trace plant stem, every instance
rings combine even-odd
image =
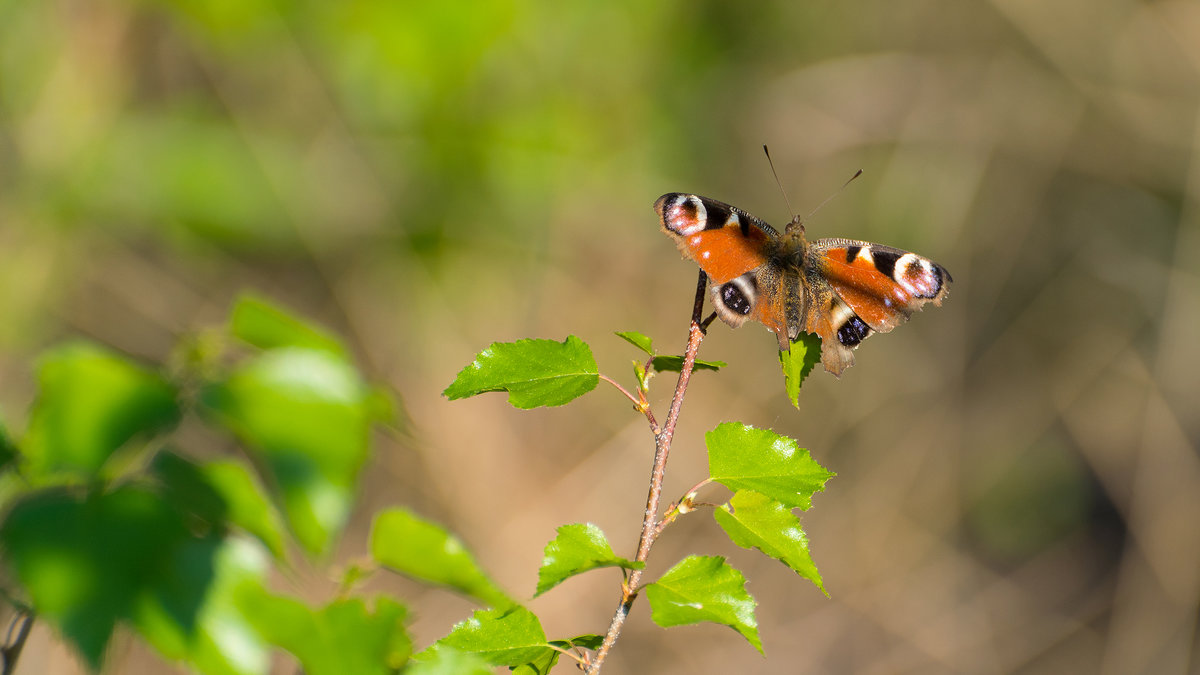
[[[14,674],[19,657],[31,631],[34,619],[33,613],[27,610],[19,609],[10,629],[7,644],[0,651],[0,659],[2,663],[0,667],[0,673],[7,675]],[[13,627],[19,625],[15,639],[11,634]]]
[[[597,375],[601,380],[605,381],[612,385],[616,388],[634,404],[634,407],[640,411],[642,407],[642,403],[620,384],[604,374],[601,373]]]
[[[683,400],[695,363],[697,353],[704,334],[701,319],[707,276],[700,270],[697,286],[696,297],[689,332],[689,337],[680,373],[664,428],[658,429],[652,420],[651,425],[655,435],[655,453],[646,508],[635,560],[641,562],[647,561],[652,544],[658,533],[657,518],[666,464]],[[643,570],[630,570],[628,577],[622,582],[622,599],[614,614],[607,633],[586,672],[589,675],[596,675],[618,637],[632,605],[637,596]]]

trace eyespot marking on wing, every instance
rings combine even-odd
[[[926,259],[911,252],[900,257],[896,262],[893,274],[893,279],[913,296],[923,298],[935,298],[942,289],[942,277],[939,266]]]
[[[655,205],[656,210],[660,213],[663,226],[672,232],[684,236],[693,236],[703,231],[707,226],[708,217],[707,210],[703,202],[698,196],[678,193],[670,193],[659,198]]]

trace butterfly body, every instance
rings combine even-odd
[[[782,351],[804,331],[822,338],[822,362],[826,370],[838,376],[854,362],[853,349],[873,332],[888,332],[928,301],[940,306],[952,277],[941,265],[907,251],[856,240],[829,238],[808,242],[800,218],[793,218],[783,233],[745,211],[716,200],[685,193],[667,193],[654,203],[664,231],[675,241],[683,256],[696,262],[711,280],[711,299],[719,317],[734,328],[751,319],[759,322],[775,333]]]

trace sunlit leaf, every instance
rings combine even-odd
[[[188,662],[201,672],[211,675],[259,675],[268,672],[270,665],[270,646],[256,634],[239,608],[240,599],[247,593],[260,593],[267,571],[267,559],[260,546],[249,540],[233,537],[222,540],[212,553],[214,563],[212,580],[204,590],[204,597],[192,621],[180,621],[178,597],[186,598],[193,593],[195,560],[207,558],[209,540],[195,540],[190,547],[182,547],[175,557],[177,573],[164,579],[144,601],[139,603],[134,622],[139,633],[167,659]]]
[[[593,651],[599,649],[604,640],[605,635],[589,634],[585,634],[563,641],[552,641],[553,644],[563,647],[579,647]]]
[[[317,327],[262,299],[251,295],[244,295],[236,301],[230,317],[230,331],[236,337],[252,345],[265,349],[284,347],[302,347],[342,354],[346,353],[343,347],[335,337]]]
[[[479,610],[469,619],[455,625],[451,632],[432,646],[428,651],[436,652],[445,645],[460,651],[475,654],[496,666],[521,666],[539,661],[550,648],[540,623],[535,615],[527,609],[518,605],[502,609]]]
[[[677,372],[681,371],[683,363],[683,356],[658,356],[654,357],[652,364],[655,370],[662,372]],[[696,360],[694,366],[694,370],[710,370],[715,371],[728,365],[722,361],[712,361]]]
[[[723,557],[709,556],[689,556],[676,565],[659,579],[645,588],[651,607],[652,619],[660,626],[667,627],[704,622],[713,622],[728,626],[739,632],[761,653],[762,649],[754,613],[756,602],[745,590],[745,578],[739,571],[728,565]]]
[[[796,341],[790,342],[790,349],[779,353],[779,359],[785,379],[785,389],[789,402],[798,409],[799,405],[798,399],[801,384],[821,359],[821,342],[818,336],[802,331]]]
[[[564,525],[557,529],[557,536],[545,547],[543,561],[538,573],[538,583],[535,595],[540,595],[571,576],[600,567],[620,567],[630,569],[641,569],[645,564],[617,557],[600,529],[589,523]]]
[[[420,518],[405,509],[391,509],[376,515],[370,538],[370,551],[376,561],[396,571],[421,581],[446,586],[475,598],[487,605],[504,606],[513,604],[512,600],[486,575],[460,540],[439,526]]]
[[[278,558],[284,558],[284,544],[283,523],[279,513],[267,497],[254,475],[240,462],[225,460],[208,462],[202,468],[203,473],[228,506],[228,521],[256,537]]]
[[[494,675],[494,669],[487,661],[475,654],[463,652],[448,646],[443,645],[436,649],[423,651],[418,658],[414,658],[406,668],[402,671],[403,675]]]
[[[477,355],[476,360],[460,372],[454,382],[442,392],[451,401],[493,391],[506,391],[509,395],[509,403],[515,407],[525,409],[537,407],[562,405],[594,389],[598,382],[598,369],[589,347],[577,337],[571,335],[561,343],[543,339],[529,339],[508,343],[495,343]]]
[[[324,552],[346,521],[353,501],[358,474],[368,454],[370,425],[374,418],[371,393],[352,366],[336,354],[318,350],[292,347],[270,350],[248,360],[228,378],[206,389],[203,399],[218,421],[234,432],[253,454],[257,455],[271,474],[268,482],[278,487],[286,516],[300,543],[311,552]]]
[[[21,444],[33,474],[53,474],[66,473],[84,477],[94,476],[112,453],[137,437],[145,437],[173,426],[179,417],[175,390],[156,374],[106,350],[84,343],[74,343],[44,353],[38,371],[39,392],[33,408],[28,431]]]
[[[800,521],[787,506],[760,493],[744,489],[735,493],[728,504],[720,506],[714,510],[714,517],[735,544],[745,548],[755,548],[772,558],[781,561],[800,575],[810,580],[821,590],[825,592],[820,575],[810,555],[807,536],[801,528]]]
[[[710,475],[712,479],[735,491],[746,489],[758,491],[790,507],[810,508],[812,493],[822,490],[825,484],[834,474],[821,466],[811,458],[808,451],[799,447],[795,440],[778,435],[771,431],[731,422],[722,424],[706,434],[705,438],[708,449]]]
[[[533,661],[510,668],[513,675],[547,675],[558,662],[562,654],[554,649],[544,649]]]
[[[356,597],[336,600],[319,609],[314,609],[300,601],[289,597],[261,593],[256,597],[244,597],[241,608],[262,638],[294,654],[307,675],[387,675],[407,662],[412,650],[412,644],[404,625],[408,610],[385,595],[374,598],[371,607],[364,599]]]
[[[653,358],[652,363],[654,369],[661,372],[680,372],[683,362],[683,356],[679,355],[660,356],[656,355],[650,338],[640,333],[633,331],[615,332],[615,334],[641,350]],[[696,360],[694,370],[717,370],[728,365],[724,362]]]
[[[654,353],[651,338],[641,333],[634,331],[619,331],[614,334],[651,356],[654,356]]]

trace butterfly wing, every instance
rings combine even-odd
[[[781,350],[803,330],[822,337],[822,362],[826,370],[838,376],[854,362],[853,349],[873,332],[889,332],[928,302],[940,305],[952,279],[942,266],[916,254],[867,242],[835,238],[817,240],[806,246],[798,218],[783,236],[765,222],[729,204],[691,194],[669,192],[654,203],[663,229],[675,241],[683,256],[697,263],[712,280],[712,301],[721,319],[735,328],[749,319],[758,321],[777,334]]]
[[[778,233],[766,223],[733,206],[697,195],[669,192],[658,199],[653,207],[659,214],[662,228],[675,242],[683,255],[697,263],[716,284],[723,284],[763,265],[766,261],[766,251],[770,241],[779,237]]]
[[[712,281],[712,301],[720,319],[737,328],[747,319],[759,321],[780,336],[780,345],[787,345],[787,328],[784,316],[785,276],[771,259],[770,254],[779,238],[778,233],[767,223],[729,204],[691,194],[669,193],[656,200],[655,209],[659,214],[662,228],[676,243],[683,256],[697,263]]]
[[[836,238],[816,240],[806,251],[806,270],[810,296],[808,330],[821,336],[823,343],[822,361],[828,371],[838,374],[853,363],[852,349],[873,332],[889,332],[929,301],[939,306],[948,293],[948,284],[953,280],[944,267],[922,256],[895,248],[859,241]]]

